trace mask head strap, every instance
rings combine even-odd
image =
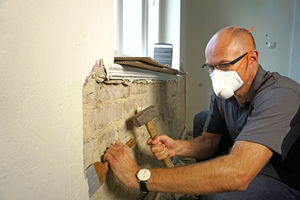
[[[250,58],[250,54],[253,42],[250,32],[251,33],[253,29],[253,26],[252,29],[250,31],[247,29],[245,30],[248,30],[249,34],[250,42],[249,49],[247,54],[244,58],[242,62],[238,68],[237,67],[236,72],[240,69],[247,57],[247,62],[246,71],[243,79],[243,83],[245,81],[247,73],[247,70]]]

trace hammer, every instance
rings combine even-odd
[[[152,119],[159,115],[159,113],[155,106],[153,105],[143,110],[137,114],[131,119],[133,123],[133,125],[139,127],[145,124],[150,135],[153,140],[157,135],[159,135],[152,121]],[[174,165],[169,156],[168,156],[164,159],[163,159],[165,166],[169,168],[172,167],[174,167]]]

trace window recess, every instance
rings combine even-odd
[[[121,79],[136,80],[140,79],[169,80],[179,80],[182,74],[179,70],[180,57],[179,52],[180,36],[180,0],[174,0],[166,2],[158,0],[114,0],[114,50],[115,60],[113,64],[106,65],[107,75],[107,79]],[[169,43],[173,45],[175,51],[172,64],[172,68],[158,63],[153,63],[154,43]]]

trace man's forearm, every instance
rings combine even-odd
[[[182,167],[154,169],[151,169],[152,175],[148,183],[148,189],[152,191],[157,191],[170,193],[193,194],[207,194],[239,190],[245,190],[253,179],[256,176],[271,157],[273,153],[270,149],[262,145],[244,141],[239,141],[234,144],[232,151],[229,155],[219,157],[211,160],[190,165]]]
[[[182,156],[199,159],[204,159],[214,154],[215,153],[217,148],[213,146],[213,141],[204,137],[205,136],[200,136],[190,141],[186,140],[176,140],[177,145],[176,151],[176,155]]]
[[[240,176],[233,165],[233,163],[224,156],[217,159],[205,162],[193,164],[188,166],[172,168],[161,168],[151,169],[152,176],[148,183],[148,190],[155,191],[171,193],[192,194],[209,194],[219,192],[223,192],[227,191],[238,190],[241,185],[240,180],[236,177]],[[224,162],[227,162],[228,165],[224,167]]]

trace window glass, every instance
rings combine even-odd
[[[114,49],[117,50],[118,48],[118,23],[119,23],[118,16],[118,0],[114,0]]]
[[[158,35],[159,13],[159,0],[114,0],[114,42],[115,56],[146,56],[153,57],[154,43],[158,43]]]
[[[149,0],[148,5],[148,42],[147,40],[148,46],[148,57],[152,57],[153,59],[154,48],[154,44],[157,43],[158,43],[158,34],[159,28],[158,30],[159,24],[159,0]]]
[[[142,48],[141,50],[142,44],[142,1],[140,0],[127,0],[123,1],[123,54],[131,56],[141,56]]]

